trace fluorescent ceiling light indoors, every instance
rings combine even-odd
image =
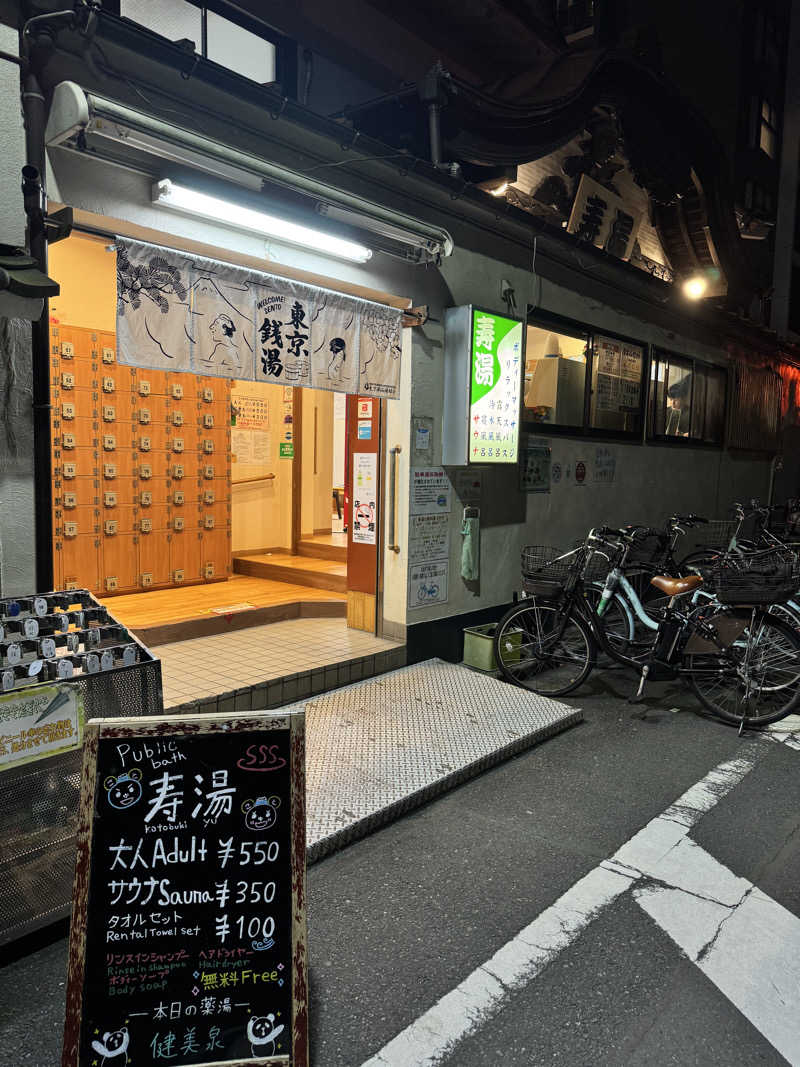
[[[154,204],[180,212],[222,223],[245,232],[259,234],[277,241],[315,250],[327,255],[359,263],[366,263],[372,256],[372,251],[366,246],[259,211],[176,184],[168,180],[163,180],[153,184],[152,199]]]

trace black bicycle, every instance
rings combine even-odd
[[[545,696],[561,696],[576,690],[596,667],[598,651],[641,676],[635,699],[640,698],[648,680],[683,678],[706,709],[721,720],[742,728],[763,726],[787,716],[800,704],[800,639],[793,628],[766,610],[769,604],[791,595],[798,583],[798,558],[759,559],[754,569],[740,564],[730,571],[720,561],[710,578],[716,600],[682,609],[678,603],[701,587],[705,579],[697,574],[680,577],[653,575],[651,584],[670,599],[657,613],[657,633],[643,660],[628,653],[616,630],[606,624],[607,607],[615,602],[615,590],[608,580],[600,596],[586,594],[592,583],[593,558],[600,552],[610,563],[609,577],[619,573],[618,563],[637,540],[660,532],[651,529],[615,530],[605,527],[590,532],[584,543],[566,554],[550,548],[527,549],[523,552],[524,598],[511,608],[497,626],[494,639],[495,660],[505,680]]]

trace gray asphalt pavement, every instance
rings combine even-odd
[[[309,950],[311,970],[311,1038],[313,1067],[360,1067],[562,895],[717,765],[746,751],[756,751],[755,767],[691,830],[691,839],[736,875],[751,882],[794,915],[800,914],[800,753],[784,745],[740,739],[734,730],[694,714],[694,700],[674,686],[653,685],[643,710],[624,703],[631,684],[629,676],[599,673],[571,703],[584,710],[586,722],[464,785],[309,869]],[[616,899],[530,982],[504,999],[502,1009],[440,1061],[448,1067],[646,1065],[786,1064],[745,1008],[740,1011],[627,892]],[[0,968],[0,1063],[49,1067],[59,1063],[67,946],[62,938]]]

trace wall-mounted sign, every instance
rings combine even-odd
[[[524,337],[522,321],[470,306],[447,309],[445,313],[445,401],[443,435],[443,464],[455,466],[516,463],[518,458],[520,401],[523,366]]]
[[[353,514],[352,539],[354,543],[376,545],[377,458],[377,453],[354,453],[353,458]]]
[[[365,420],[359,420],[357,428],[357,436],[359,440],[370,440],[372,436],[372,422],[370,418]]]
[[[616,455],[609,447],[601,446],[596,449],[593,480],[597,484],[606,485],[610,485],[615,481],[616,463]]]
[[[293,442],[279,442],[279,454],[280,458],[285,458],[294,459],[294,447]]]
[[[448,602],[448,578],[449,560],[442,560],[428,563],[410,564],[408,575],[408,608],[412,610]]]
[[[469,441],[469,462],[474,463],[515,463],[518,457],[520,392],[522,368],[522,322],[473,308]]]
[[[545,443],[538,439],[531,439],[522,444],[520,452],[519,479],[519,487],[522,492],[549,492],[551,479],[551,448]]]
[[[231,399],[231,411],[232,415],[231,424],[242,430],[266,430],[269,426],[269,403],[262,394],[251,394],[235,391]]]
[[[442,560],[448,558],[449,552],[449,518],[447,514],[435,515],[415,515],[410,517],[409,528],[408,558],[411,564],[421,563]]]
[[[411,493],[410,514],[415,515],[436,514],[449,513],[451,509],[451,484],[446,472],[441,468],[411,468]]]
[[[141,718],[93,720],[86,727],[62,1067],[143,1067],[278,1063],[293,1067],[307,1067],[307,988],[305,915],[304,720],[302,711],[273,715],[198,715],[167,721]]]
[[[634,209],[623,200],[584,173],[581,177],[566,230],[623,260],[629,260],[641,221],[641,213]]]

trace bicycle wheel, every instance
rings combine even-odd
[[[510,682],[542,695],[557,696],[571,692],[586,679],[596,663],[596,645],[591,631],[585,622],[574,614],[565,617],[564,611],[557,605],[532,598],[516,605],[502,618],[495,631],[494,644],[495,659],[503,677]]]
[[[739,726],[759,727],[777,721],[794,711],[800,701],[800,638],[792,627],[776,616],[757,608],[720,607],[710,615],[704,614],[704,622],[713,626],[725,645],[722,650],[691,651],[684,654],[683,667],[691,687],[702,704],[721,720]],[[694,634],[686,647],[691,649],[700,635]]]
[[[622,595],[615,592],[602,617],[597,617],[613,650],[622,655],[630,655],[635,635],[635,622],[632,611]],[[593,583],[584,587],[584,594],[592,610],[596,612],[603,590],[603,583]]]
[[[769,606],[769,612],[788,624],[796,631],[800,631],[800,612],[796,601],[790,601],[785,604],[774,604]]]

